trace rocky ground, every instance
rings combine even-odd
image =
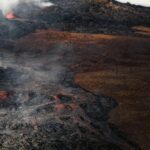
[[[16,16],[13,20],[9,20],[2,17],[0,19],[0,149],[5,150],[16,149],[35,149],[70,150],[74,149],[79,150],[128,150],[132,149],[139,150],[140,146],[128,138],[124,133],[120,132],[116,126],[108,122],[110,111],[116,107],[117,103],[113,98],[99,94],[95,94],[80,87],[74,83],[74,74],[80,71],[85,64],[80,63],[82,67],[78,67],[78,63],[82,60],[80,53],[80,49],[84,46],[84,50],[91,48],[93,44],[100,43],[98,50],[101,50],[101,54],[104,55],[102,45],[106,44],[108,39],[115,39],[115,36],[103,35],[92,35],[76,33],[68,32],[59,32],[62,30],[91,33],[103,33],[144,36],[136,32],[140,29],[131,28],[132,26],[142,24],[149,26],[149,8],[139,7],[117,3],[113,1],[95,1],[94,3],[77,1],[68,3],[68,5],[60,5],[59,1],[54,1],[57,5],[42,10],[34,6],[22,4],[14,12]],[[118,11],[124,7],[125,6],[123,13],[118,16]],[[144,35],[146,38],[150,35]],[[125,15],[128,17],[121,18]],[[87,69],[89,65],[87,61]],[[134,17],[135,19],[131,21]]]
[[[16,19],[10,22],[2,17],[0,19],[4,22],[0,24],[1,28],[0,29],[0,36],[9,37],[20,37],[29,33],[33,32],[37,29],[46,28],[52,28],[61,30],[66,31],[72,31],[86,33],[98,33],[122,35],[131,35],[136,34],[132,28],[134,26],[144,25],[145,26],[150,26],[150,8],[148,7],[137,6],[128,4],[122,4],[113,0],[72,0],[68,1],[64,0],[51,0],[54,4],[53,6],[44,8],[42,9],[31,4],[22,3],[16,8],[13,11],[16,17]],[[7,29],[9,25],[9,30]],[[1,12],[0,16],[2,16]]]
[[[3,149],[56,149],[92,149],[96,150],[103,149],[114,150],[127,149],[139,149],[137,145],[131,142],[124,137],[122,137],[123,134],[118,132],[116,127],[108,123],[108,114],[117,104],[112,98],[93,94],[82,89],[75,85],[73,80],[74,74],[71,68],[73,64],[75,56],[74,53],[74,44],[61,36],[66,36],[61,33],[59,38],[55,32],[48,33],[43,31],[45,33],[39,32],[18,40],[17,43],[10,48],[1,48],[1,61],[0,76],[1,86],[0,115],[1,119],[0,124],[0,148]],[[69,38],[70,34],[66,37]]]

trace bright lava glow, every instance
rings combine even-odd
[[[6,15],[11,11],[12,11],[13,8],[17,7],[18,4],[22,2],[28,3],[32,3],[40,7],[51,7],[49,6],[53,5],[53,3],[47,2],[46,2],[43,0],[0,0],[0,10],[4,13],[2,14]]]
[[[125,3],[128,2],[132,4],[145,6],[150,7],[150,0],[117,0],[117,1]]]
[[[16,18],[13,12],[11,10],[6,16],[6,18],[10,20]]]

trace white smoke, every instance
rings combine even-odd
[[[140,5],[145,6],[146,6],[150,7],[150,0],[117,0],[117,1],[125,3],[128,2],[132,4]]]
[[[43,0],[0,0],[0,9],[5,16],[8,12],[9,12],[14,8],[18,6],[18,4],[23,2],[24,3],[31,3],[37,6],[42,7],[49,7],[54,4],[50,2],[46,2]]]

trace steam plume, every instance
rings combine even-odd
[[[46,2],[43,0],[0,0],[0,9],[4,15],[5,15],[13,9],[18,6],[19,3],[30,3],[40,7],[48,7],[52,5],[54,5],[50,2]]]

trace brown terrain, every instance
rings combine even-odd
[[[80,49],[81,60],[79,66],[79,70],[75,78],[76,83],[82,87],[97,94],[101,94],[108,95],[116,99],[119,105],[117,108],[110,113],[110,121],[118,125],[120,129],[128,134],[128,136],[139,144],[143,150],[148,150],[150,146],[149,142],[150,140],[150,108],[149,104],[150,100],[150,78],[149,80],[150,72],[150,39],[133,37],[129,37],[121,36],[123,37],[113,36],[105,36],[102,35],[97,39],[96,35],[95,38],[91,37],[91,40],[95,40],[96,43],[93,48],[92,43],[86,51],[84,48]],[[144,34],[149,34],[149,29],[141,27],[135,27],[135,29],[144,29],[137,32]],[[91,55],[90,59],[86,57]]]
[[[8,150],[12,149],[45,149],[60,150],[63,146],[63,150],[70,150],[74,149],[79,150],[98,150],[102,149],[109,150],[139,150],[139,145],[130,138],[126,138],[124,133],[118,131],[116,126],[108,123],[108,114],[112,109],[116,107],[116,103],[114,99],[108,96],[96,95],[81,88],[74,83],[74,73],[87,72],[89,68],[92,72],[93,65],[98,67],[100,65],[95,61],[95,57],[105,54],[103,52],[99,52],[99,50],[103,50],[102,45],[109,41],[113,42],[117,37],[117,36],[74,33],[58,31],[50,29],[48,30],[37,30],[36,32],[12,41],[5,39],[0,50],[1,54],[0,81],[0,115],[1,119],[0,124],[0,149],[4,149]],[[88,52],[91,57],[86,62],[86,59]],[[97,51],[93,52],[93,47]],[[98,71],[101,69],[94,67]],[[122,36],[118,36],[119,40]],[[85,58],[82,57],[84,53]],[[99,55],[96,54],[98,51]]]
[[[135,33],[143,35],[150,36],[150,28],[149,27],[139,26],[134,26],[133,29],[137,31]]]
[[[119,103],[118,107],[111,112],[109,121],[117,125],[119,129],[126,133],[129,139],[138,143],[143,150],[148,150],[150,146],[149,144],[150,136],[150,117],[149,115],[150,109],[149,105],[150,103],[149,99],[150,95],[150,82],[149,78],[150,74],[150,40],[148,37],[124,36],[118,36],[98,34],[87,34],[75,33],[63,32],[51,30],[42,30],[25,37],[21,38],[17,44],[17,48],[22,47],[27,50],[30,51],[36,50],[36,52],[41,52],[46,53],[50,47],[59,42],[69,42],[73,44],[74,54],[74,63],[70,66],[75,72],[75,82],[84,89],[92,92],[96,94],[105,95],[112,97]],[[148,36],[149,28],[143,27],[134,27],[136,33],[138,29],[138,34],[146,32]],[[42,41],[41,45],[36,44],[40,41]]]
[[[36,7],[31,3],[21,2],[8,16],[4,16],[0,10],[0,149],[4,149],[8,150],[13,149],[26,149],[77,150],[149,150],[150,132],[150,78],[150,7],[144,7],[120,3],[114,0],[51,0],[55,5],[44,8]]]

